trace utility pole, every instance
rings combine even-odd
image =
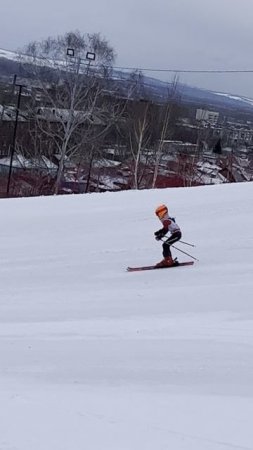
[[[20,106],[22,92],[22,88],[26,86],[20,84],[16,84],[16,75],[14,75],[13,86],[13,92],[15,89],[15,87],[18,87],[18,96],[16,109],[15,122],[14,126],[12,143],[11,147],[11,151],[10,162],[8,178],[7,187],[7,197],[9,197],[11,179],[12,171],[13,160],[15,151],[17,129]]]

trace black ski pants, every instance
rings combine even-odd
[[[182,236],[182,233],[179,231],[172,233],[171,235],[165,242],[164,240],[163,247],[163,254],[164,258],[170,256],[171,258],[171,253],[170,246],[174,244],[176,242],[180,240]]]

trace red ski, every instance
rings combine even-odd
[[[139,271],[150,270],[165,269],[172,268],[180,266],[186,266],[193,265],[194,263],[194,261],[188,261],[186,262],[178,262],[171,266],[158,267],[155,265],[150,266],[134,267],[128,267],[127,270],[129,272]]]

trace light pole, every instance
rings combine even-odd
[[[87,75],[88,75],[90,67],[92,61],[95,61],[96,56],[95,53],[91,52],[87,52],[86,55],[86,60],[88,60],[88,62]]]
[[[18,87],[19,91],[18,92],[18,96],[16,109],[15,122],[14,126],[12,143],[11,147],[11,151],[10,162],[8,178],[7,187],[7,196],[9,196],[10,186],[12,171],[13,160],[15,151],[16,139],[18,120],[19,113],[21,98],[22,90],[25,86],[20,84],[16,84],[16,75],[14,75],[13,88]]]
[[[91,63],[92,62],[94,62],[96,58],[96,54],[93,52],[87,51],[85,56],[85,60],[88,61],[87,70],[87,74],[88,74]],[[66,53],[68,57],[74,58],[75,56],[75,50],[76,49],[68,47]],[[79,56],[78,60],[80,66],[80,63],[84,61],[84,58],[80,58]]]

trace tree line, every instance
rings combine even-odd
[[[177,89],[177,77],[168,86],[167,95],[161,104],[153,101],[145,94],[145,86],[142,80],[142,74],[133,72],[123,84],[116,82],[113,67],[115,52],[106,39],[97,34],[85,34],[75,31],[56,37],[50,37],[41,41],[30,42],[20,53],[20,61],[22,78],[29,88],[29,100],[22,99],[28,126],[28,132],[18,134],[17,148],[27,156],[39,159],[43,156],[58,155],[58,167],[52,192],[58,194],[63,179],[67,159],[73,161],[79,166],[85,165],[88,169],[87,178],[87,191],[94,162],[102,156],[105,146],[114,145],[124,149],[122,159],[131,161],[130,166],[132,173],[132,187],[137,189],[142,186],[144,178],[149,176],[149,187],[155,187],[165,148],[165,142],[176,137],[177,122],[182,108]],[[192,170],[198,159],[198,154],[188,161],[181,157],[181,172]],[[197,149],[201,149],[201,142],[203,138],[203,130],[199,129],[196,136]],[[153,168],[150,176],[149,167]]]

